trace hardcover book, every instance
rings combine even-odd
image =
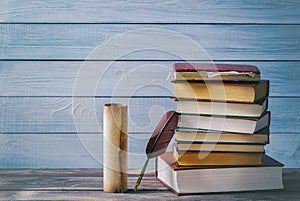
[[[251,144],[247,143],[247,144],[243,143],[221,142],[192,142],[180,141],[176,141],[176,148],[178,152],[194,151],[195,152],[235,152],[244,153],[242,152],[249,153],[264,153],[264,145],[266,144]]]
[[[178,195],[191,194],[218,192],[245,191],[262,190],[279,189],[283,189],[282,172],[282,164],[266,155],[262,155],[262,164],[255,166],[210,166],[206,165],[194,166],[178,166],[173,156],[172,152],[167,152],[157,157],[156,176],[159,181]]]
[[[229,132],[240,133],[254,133],[270,125],[270,112],[265,112],[261,117],[257,118],[251,118],[229,117],[216,116],[200,115],[195,115],[183,114],[179,115],[178,124],[177,126],[183,128],[199,129],[212,130]]]
[[[176,112],[178,113],[189,114],[206,114],[224,116],[230,116],[253,117],[258,117],[262,115],[267,109],[268,103],[267,99],[262,100],[258,102],[252,103],[225,102],[216,102],[202,100],[182,99],[176,99],[177,107]]]
[[[202,100],[215,101],[219,101],[240,102],[253,103],[266,98],[269,92],[269,80],[262,80],[256,83],[251,83],[229,82],[212,82],[206,83],[193,81],[195,82],[177,81],[173,81],[174,85],[174,94],[175,98],[191,99]]]
[[[231,64],[223,64],[201,63],[176,63],[173,65],[174,75],[174,79],[177,80],[220,80],[243,81],[260,81],[260,73],[259,69],[255,66],[251,65]]]
[[[201,142],[218,142],[229,143],[260,144],[268,144],[269,142],[269,127],[266,127],[255,133],[237,133],[223,132],[211,130],[201,130],[191,129],[177,128],[175,131],[176,136],[176,140],[180,141]]]
[[[211,165],[219,165],[223,166],[228,165],[258,165],[262,164],[262,157],[263,153],[251,153],[245,152],[247,153],[237,152],[217,152],[213,151],[209,152],[197,151],[180,151],[178,150],[176,145],[174,143],[173,150],[173,156],[177,163],[177,165],[184,166],[188,166]]]

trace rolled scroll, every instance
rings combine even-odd
[[[122,193],[127,191],[127,177],[128,155],[128,122],[127,105],[119,104],[105,104],[104,107],[103,121],[104,125],[103,155],[103,191],[111,193]]]

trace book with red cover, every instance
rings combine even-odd
[[[167,152],[157,157],[156,168],[156,178],[164,185],[178,195],[193,194],[217,192],[246,191],[260,190],[281,189],[283,188],[282,173],[282,168],[283,164],[266,155],[263,155],[262,160],[262,165],[246,166],[220,166],[222,165],[214,166],[210,165],[192,166],[178,166],[175,159],[173,157],[172,152]]]
[[[259,69],[255,66],[251,65],[233,64],[224,64],[202,63],[175,63],[173,66],[174,76],[175,80],[220,80],[243,81],[260,81],[260,73]]]

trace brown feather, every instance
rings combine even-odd
[[[174,134],[174,132],[177,126],[178,120],[178,116],[176,112],[174,111],[168,111],[163,115],[161,119],[158,123],[152,134],[152,135],[149,140],[146,149],[146,153],[148,158],[152,158],[160,155],[165,152]]]
[[[146,149],[147,159],[142,169],[135,186],[134,191],[137,191],[138,186],[139,186],[145,172],[149,159],[160,155],[166,151],[167,147],[171,140],[174,134],[174,130],[176,129],[178,121],[178,116],[176,112],[174,111],[169,111],[163,115],[161,119],[154,130],[148,142]]]

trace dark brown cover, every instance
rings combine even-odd
[[[231,71],[242,72],[251,72],[256,74],[260,74],[260,73],[259,69],[255,66],[251,65],[233,64],[223,64],[203,63],[175,63],[173,66],[174,71],[177,72],[195,72],[199,71],[212,72],[227,72]]]
[[[225,166],[219,165],[209,165],[191,166],[179,166],[173,156],[173,153],[171,152],[167,152],[160,156],[166,163],[170,165],[171,168],[175,171],[193,169],[204,169],[223,168],[233,168],[238,167],[236,168],[245,167],[264,167],[279,166],[283,166],[283,164],[279,162],[265,154],[262,155],[262,164],[260,165],[245,165],[237,166],[223,165]]]
[[[152,158],[160,155],[165,152],[174,134],[177,127],[178,120],[178,116],[176,112],[174,111],[168,111],[163,115],[161,119],[158,123],[152,134],[152,135],[149,140],[146,149],[146,153],[148,158]]]

